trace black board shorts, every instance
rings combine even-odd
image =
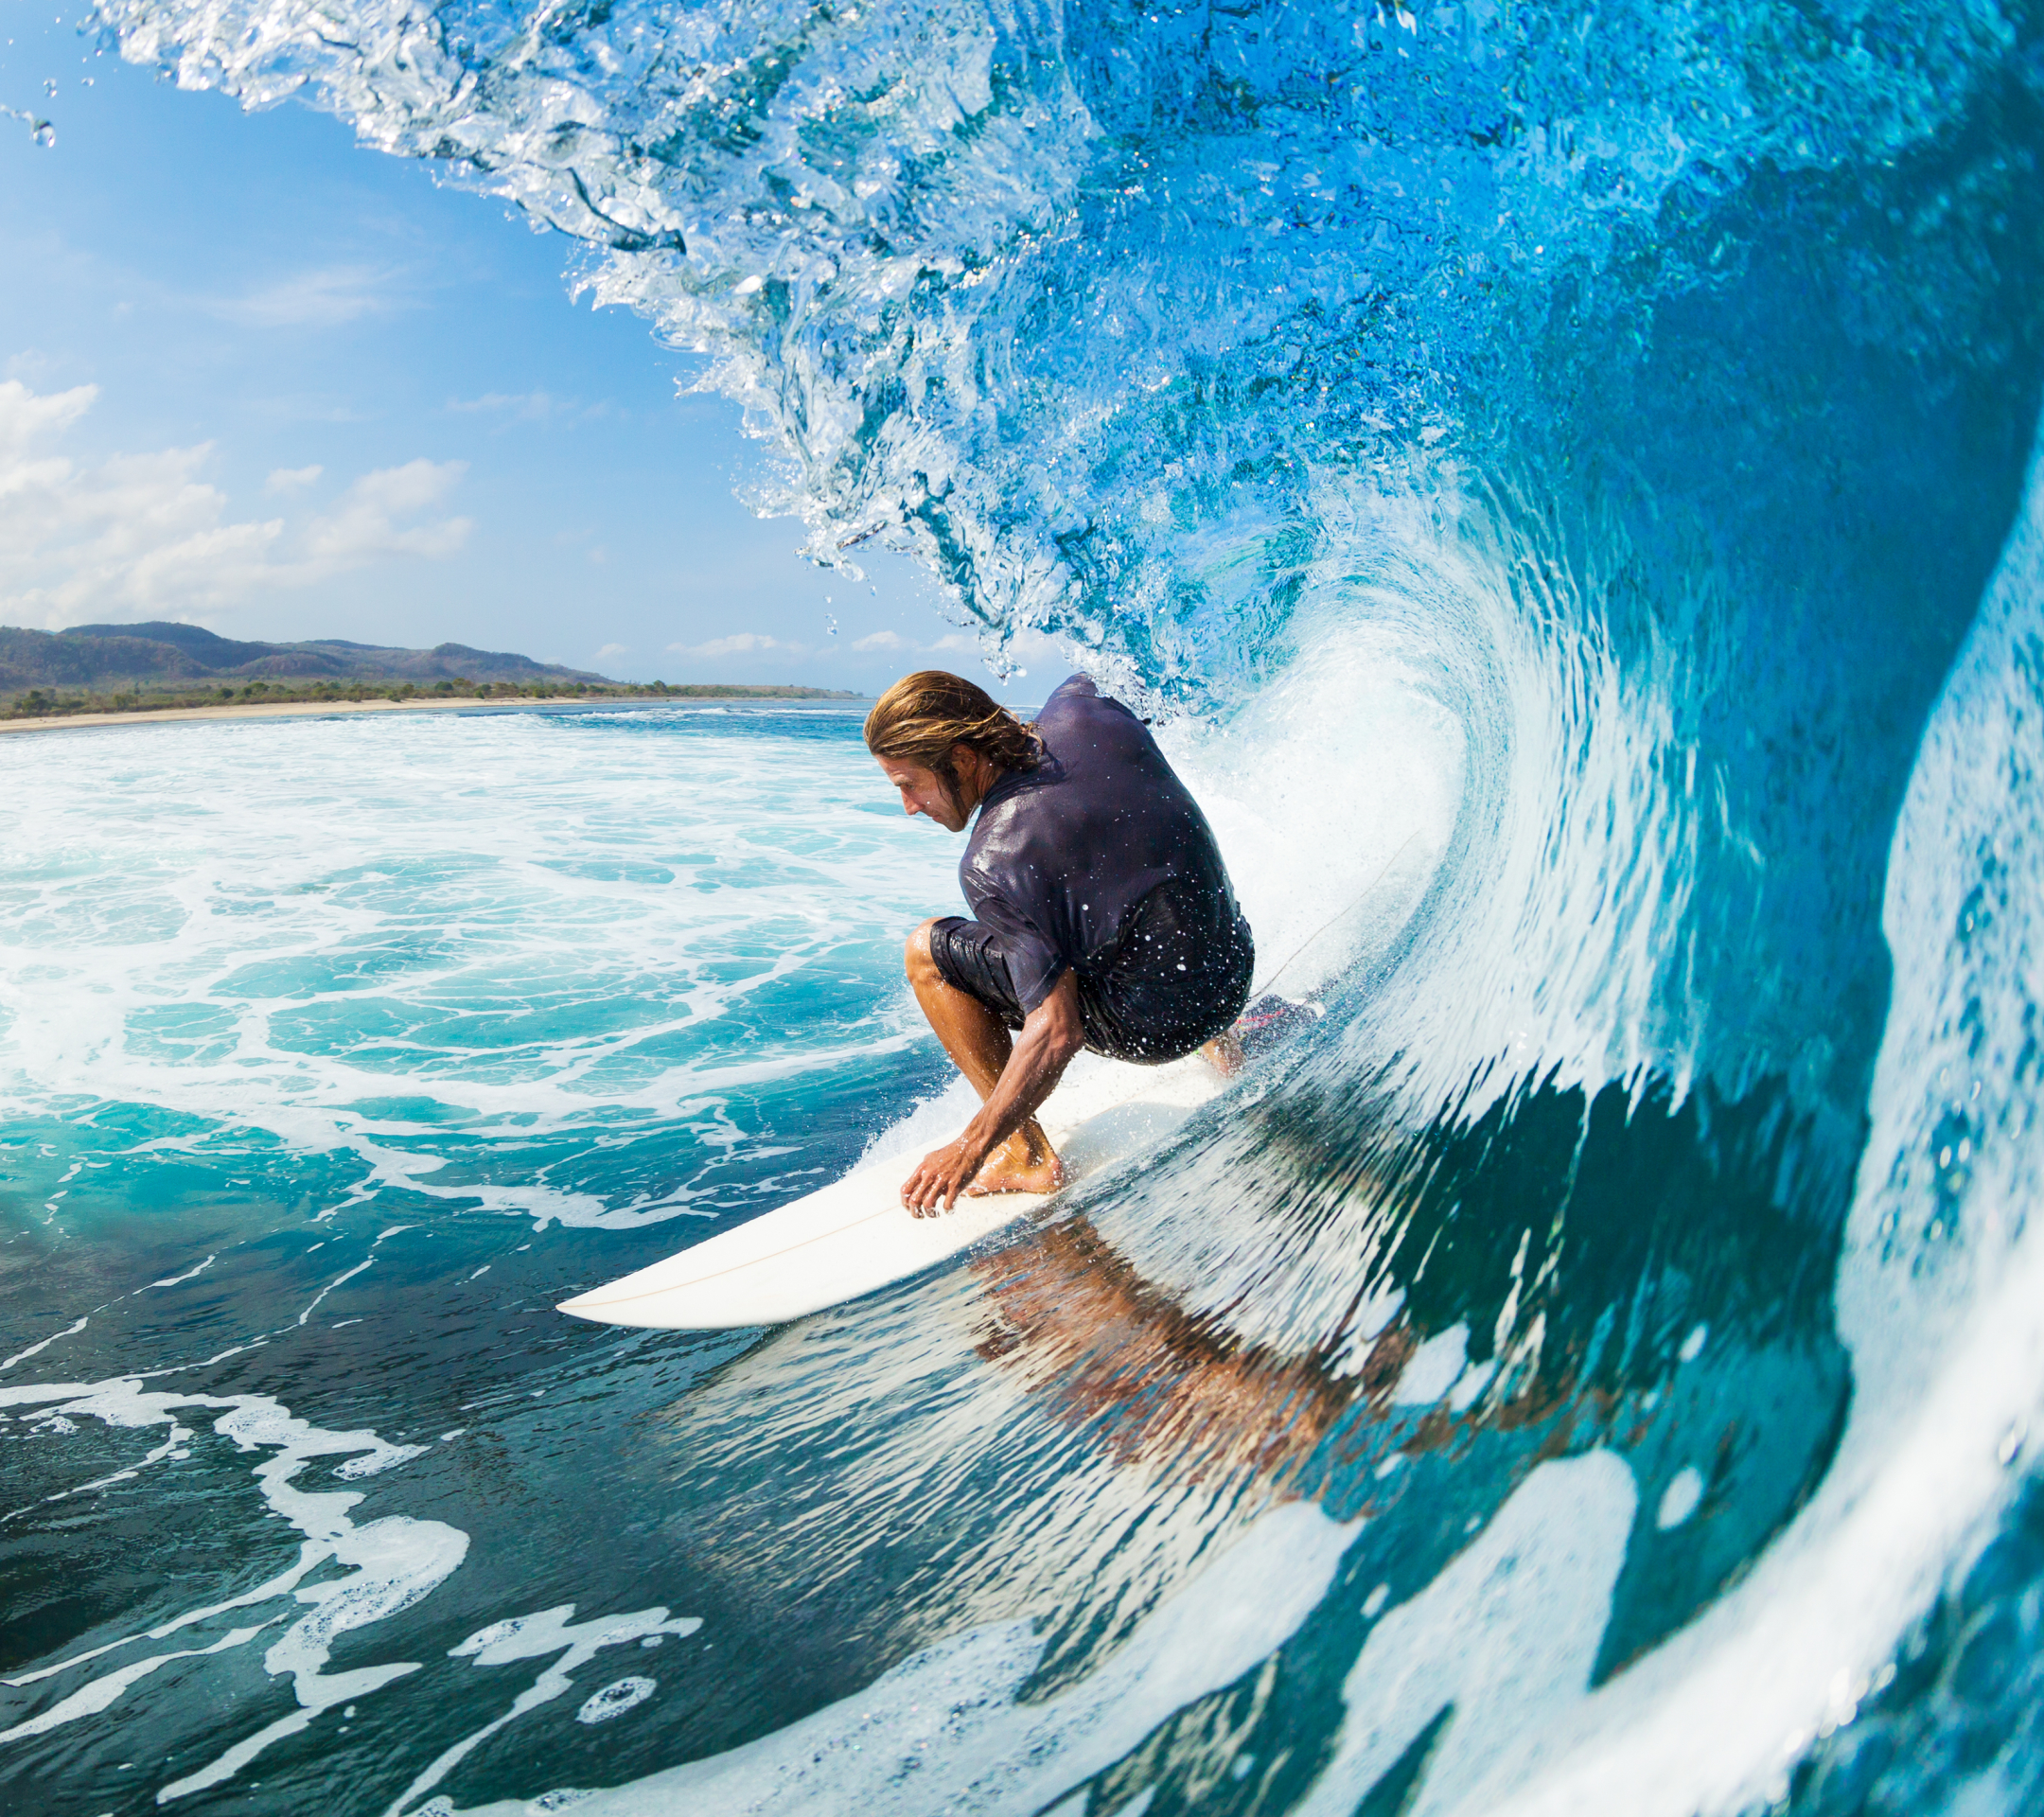
[[[1114,1059],[1160,1065],[1191,1052],[1231,1026],[1247,1002],[1255,954],[1250,929],[1230,900],[1216,901],[1209,891],[1164,883],[1142,899],[1111,946],[1076,973],[1079,1009],[1087,1049]],[[929,931],[930,954],[944,980],[992,1008],[1011,1030],[1020,1030],[1025,1016],[1012,983],[1001,932],[977,921],[953,916],[934,923]]]

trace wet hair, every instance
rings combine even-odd
[[[955,791],[959,784],[950,754],[959,744],[981,754],[1001,771],[1032,769],[1040,762],[1041,748],[1034,731],[972,681],[943,671],[920,671],[902,678],[883,694],[865,720],[864,734],[868,749],[875,757],[931,769]]]

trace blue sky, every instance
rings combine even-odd
[[[234,636],[502,647],[634,679],[794,681],[871,688],[925,662],[984,677],[975,645],[939,618],[936,588],[905,559],[878,555],[858,585],[800,561],[798,524],[752,517],[732,493],[761,464],[723,399],[676,393],[695,362],[657,344],[640,318],[572,305],[563,274],[573,248],[509,218],[502,203],[435,184],[428,168],[359,149],[344,125],[295,104],[251,115],[220,95],[185,92],[95,48],[53,5],[0,0],[0,220],[9,282],[0,288],[0,622],[45,628],[96,620],[181,617]],[[1033,698],[1063,671],[1049,652],[1029,652],[1038,672],[1003,693]]]

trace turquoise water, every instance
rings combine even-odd
[[[631,1339],[558,1321],[550,1303],[943,1123],[943,1067],[899,995],[899,934],[950,897],[948,847],[878,813],[845,716],[516,717],[41,735],[7,749],[8,1278],[9,1654],[0,1773],[73,1809],[1147,1812],[2021,1812],[2037,1803],[2044,1543],[2037,952],[2044,949],[2044,499],[2034,459],[2044,375],[2044,15],[2013,0],[1902,12],[1840,4],[1102,9],[638,4],[520,9],[456,0],[108,0],[95,19],[127,57],[260,106],[297,96],[567,236],[580,283],[642,312],[749,412],[818,559],[848,572],[873,539],[925,560],[997,659],[1017,631],[1047,635],[1151,714],[1210,812],[1270,962],[1336,918],[1316,1031],[1046,1229],[779,1332]]]
[[[187,1639],[131,1642],[51,1690],[95,1682],[120,1699],[105,1718],[10,1734],[10,1803],[62,1779],[56,1808],[97,1808],[184,1778],[289,1787],[295,1772],[386,1777],[394,1738],[450,1693],[391,1669],[324,1671],[326,1649],[430,1596],[434,1617],[471,1629],[559,1601],[637,1609],[653,1595],[662,1544],[642,1500],[659,1453],[621,1436],[741,1344],[646,1345],[558,1318],[553,1300],[839,1173],[883,1125],[940,1083],[927,1044],[907,1039],[900,930],[952,887],[941,842],[916,838],[864,758],[852,714],[651,711],[613,716],[546,714],[157,727],[17,738],[8,746],[5,1053],[9,1624],[16,1654],[76,1653],[243,1597]],[[357,1719],[326,1720],[311,1753],[284,1738],[237,1775],[217,1716],[244,1697],[257,1715],[265,1672],[296,1671],[300,1704],[361,1703]],[[573,1559],[589,1533],[602,1533],[601,1588]],[[166,1653],[194,1656],[145,1684],[122,1674]],[[729,1675],[691,1661],[689,1702]],[[589,1395],[625,1399],[591,1420]]]

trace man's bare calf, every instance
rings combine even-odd
[[[946,981],[930,954],[930,921],[919,926],[907,944],[907,979],[932,1030],[982,1101],[982,1109],[958,1142],[933,1153],[904,1187],[904,1203],[920,1213],[951,1207],[959,1193],[1049,1192],[1064,1183],[1063,1166],[1033,1113],[1083,1041],[1076,1007],[1076,988],[1069,973],[1025,1023],[1021,1045],[1025,1066],[1008,1077],[1018,1046],[996,1011]]]

